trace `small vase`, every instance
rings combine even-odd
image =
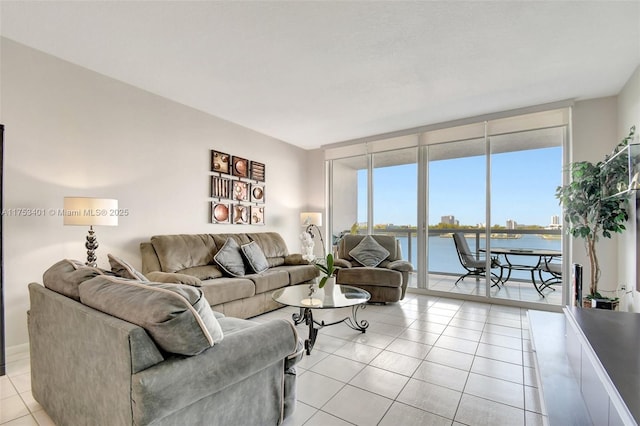
[[[334,276],[330,276],[326,281],[324,287],[323,285],[324,295],[324,302],[328,304],[333,304],[334,298],[334,294],[336,282],[336,277]]]
[[[332,277],[328,277],[323,288],[324,288],[325,294],[328,293],[333,293],[336,283],[336,277],[334,276],[330,276]]]

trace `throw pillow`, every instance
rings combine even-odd
[[[378,265],[389,256],[390,252],[380,245],[371,235],[368,235],[363,238],[361,242],[349,252],[349,255],[362,265],[370,267],[374,267]]]
[[[241,248],[242,252],[246,259],[249,265],[255,273],[261,273],[265,271],[269,268],[269,264],[266,257],[264,253],[258,244],[254,241],[250,242],[250,243],[242,245]]]
[[[147,283],[115,277],[99,276],[82,283],[79,288],[80,299],[83,304],[139,326],[145,329],[161,349],[167,352],[185,355],[196,355],[224,339],[222,329],[201,289],[187,285]]]
[[[112,272],[118,276],[124,278],[135,280],[143,282],[150,282],[143,274],[139,272],[132,266],[127,262],[120,258],[116,257],[111,254],[108,254],[109,263],[110,263]]]
[[[240,252],[240,248],[237,242],[232,238],[228,238],[222,248],[218,251],[214,257],[214,259],[223,270],[233,277],[240,277],[245,275],[245,267],[243,258]]]
[[[78,286],[83,282],[97,276],[104,274],[106,272],[98,268],[88,267],[78,260],[63,259],[53,265],[44,272],[43,277],[43,283],[46,288],[79,301],[80,299],[78,290]]]

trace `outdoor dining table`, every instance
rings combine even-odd
[[[521,271],[527,271],[531,273],[531,280],[534,287],[539,294],[544,297],[541,288],[536,281],[535,276],[536,272],[540,273],[542,267],[553,258],[562,257],[562,252],[558,250],[543,249],[509,248],[491,247],[490,251],[491,255],[498,255],[504,257],[505,263],[501,265],[500,280],[503,284],[510,279],[512,271],[516,270]],[[528,264],[524,263],[520,260],[516,260],[516,256],[522,256],[537,257],[537,262],[532,262]],[[507,270],[507,276],[503,280],[502,276],[505,269]],[[478,251],[486,253],[487,249],[481,249]]]

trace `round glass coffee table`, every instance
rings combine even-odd
[[[318,290],[317,286],[304,285],[304,284],[277,289],[272,295],[273,300],[281,304],[300,308],[300,312],[291,315],[295,325],[305,322],[309,330],[309,337],[305,341],[305,350],[309,356],[315,343],[318,331],[324,327],[344,323],[352,329],[365,333],[370,324],[365,320],[357,321],[357,312],[371,297],[367,291],[347,285],[335,285],[332,292],[326,292],[324,288]],[[319,322],[313,319],[313,309],[330,309],[343,308],[352,306],[352,316],[331,323]]]

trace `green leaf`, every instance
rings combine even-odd
[[[319,288],[323,288],[326,283],[326,282],[328,278],[328,276],[323,276],[325,277],[322,277],[319,283]]]

